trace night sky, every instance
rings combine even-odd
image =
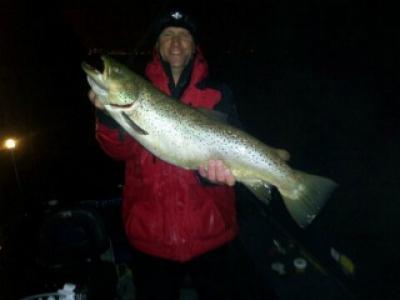
[[[371,299],[385,288],[388,297],[400,292],[397,286],[400,264],[398,239],[400,207],[398,166],[400,115],[398,108],[399,54],[399,29],[394,8],[380,3],[372,5],[354,1],[279,1],[265,1],[266,8],[253,1],[235,1],[203,2],[186,7],[200,23],[202,47],[210,63],[212,75],[226,81],[234,92],[239,113],[247,131],[273,146],[285,148],[291,153],[291,165],[296,168],[333,178],[340,186],[320,215],[304,234],[306,240],[324,239],[342,249],[355,261],[359,270],[356,286],[369,285]],[[85,59],[91,59],[94,53],[110,53],[141,73],[151,51],[149,32],[151,20],[172,1],[158,1],[147,4],[133,0],[128,3],[119,0],[107,5],[74,1],[69,4],[50,4],[46,10],[40,10],[34,5],[20,2],[0,8],[0,139],[10,136],[18,137],[20,144],[14,153],[23,191],[18,189],[10,154],[3,148],[0,152],[0,225],[9,222],[22,211],[33,211],[50,199],[71,202],[92,199],[105,199],[118,196],[123,178],[123,165],[108,158],[98,147],[94,138],[94,112],[86,96],[88,89],[80,64]]]

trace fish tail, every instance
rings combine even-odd
[[[311,223],[325,204],[329,197],[337,186],[337,184],[331,179],[319,176],[309,174],[299,171],[295,171],[298,179],[293,189],[289,191],[285,190],[280,191],[283,200],[290,214],[298,224],[300,227],[304,228]]]

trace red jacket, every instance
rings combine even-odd
[[[103,150],[115,159],[125,160],[125,179],[122,214],[127,236],[131,244],[137,249],[145,253],[164,258],[183,262],[217,247],[233,239],[237,233],[237,228],[234,190],[230,187],[224,186],[202,184],[196,172],[179,168],[158,159],[145,149],[132,138],[126,134],[121,137],[121,129],[113,129],[97,121],[97,138]],[[200,52],[194,60],[193,68],[190,81],[181,98],[183,102],[196,107],[202,107],[212,109],[221,99],[221,91],[210,88],[198,88],[197,85],[206,78],[208,71],[207,64]],[[146,74],[153,84],[165,93],[170,94],[168,84],[169,80],[157,54],[146,69]]]

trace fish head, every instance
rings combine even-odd
[[[108,56],[103,56],[101,57],[103,64],[103,70],[101,71],[85,62],[82,63],[82,68],[86,74],[89,84],[100,100],[106,105],[122,108],[128,108],[132,106],[138,97],[137,96],[138,90],[135,84],[135,74],[125,66]]]

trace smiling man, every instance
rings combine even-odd
[[[235,179],[229,169],[225,167],[222,161],[210,160],[207,166],[199,166],[198,171],[185,170],[167,163],[158,159],[127,134],[109,117],[103,111],[104,107],[91,90],[88,96],[98,109],[96,132],[98,141],[105,152],[117,160],[124,160],[126,167],[122,214],[127,237],[133,247],[134,258],[132,266],[137,292],[137,299],[178,299],[180,286],[184,277],[189,273],[200,299],[240,299],[232,295],[232,272],[235,268],[227,258],[238,231],[236,216],[234,184]],[[208,77],[208,65],[199,47],[197,27],[193,19],[182,11],[174,10],[157,19],[154,25],[154,54],[145,71],[147,78],[161,91],[186,104],[194,107],[220,111],[232,125],[238,125],[238,119],[232,100],[232,94],[226,85],[211,81]]]
[[[184,69],[188,64],[192,58],[194,54],[195,50],[195,44],[193,38],[191,34],[187,29],[179,27],[169,26],[162,31],[160,35],[156,46],[163,61],[168,62],[171,69],[172,74],[175,84],[177,84]]]

